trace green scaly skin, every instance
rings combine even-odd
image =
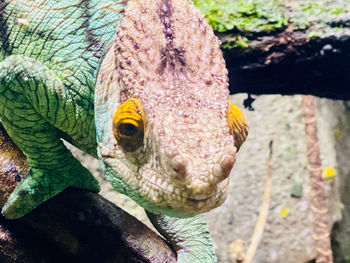
[[[67,1],[43,0],[30,1],[24,0],[2,0],[0,4],[0,113],[1,121],[14,142],[22,149],[31,167],[29,176],[23,180],[11,195],[2,212],[7,218],[19,218],[43,202],[56,195],[69,186],[84,188],[94,191],[99,191],[98,181],[78,162],[65,147],[59,138],[64,138],[79,148],[97,157],[96,146],[96,135],[94,117],[94,88],[100,60],[113,39],[121,17],[124,3],[110,0],[71,0]],[[178,252],[178,262],[217,262],[207,225],[201,215],[186,219],[178,219],[162,215],[148,214],[161,234],[165,236]]]

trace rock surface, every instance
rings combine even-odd
[[[335,224],[332,235],[333,239],[333,252],[335,256],[335,262],[350,263],[350,165],[349,161],[350,157],[350,102],[342,102],[345,114],[338,115],[337,124],[334,130],[335,134],[335,142],[336,160],[338,164],[339,183],[339,187],[341,195],[342,207],[343,208],[342,212],[343,218],[340,222]],[[329,117],[333,118],[335,117],[331,116]]]
[[[306,153],[306,140],[304,132],[304,125],[302,120],[301,97],[297,96],[264,95],[257,97],[253,105],[255,111],[245,112],[250,123],[250,133],[246,142],[240,151],[234,168],[231,174],[231,182],[228,199],[223,206],[215,210],[207,215],[213,237],[218,246],[219,262],[230,262],[229,244],[239,239],[243,239],[248,246],[256,223],[263,197],[267,166],[267,159],[269,152],[269,141],[273,138],[273,182],[269,213],[262,240],[256,254],[254,262],[258,263],[271,262],[296,263],[307,262],[315,257],[315,252],[313,248],[312,229],[312,214],[309,208],[310,189]],[[344,107],[340,101],[336,102],[324,99],[317,99],[319,136],[322,162],[323,167],[331,167],[337,170],[339,165],[336,158],[334,131],[338,122],[338,117],[344,115]],[[329,200],[330,221],[333,223],[341,218],[337,176],[326,181],[326,189]],[[239,105],[245,96],[232,96],[232,102]]]

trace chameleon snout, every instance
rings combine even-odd
[[[178,153],[171,158],[170,165],[172,169],[172,177],[175,182],[185,188],[190,197],[196,200],[202,200],[215,193],[217,189],[217,185],[224,180],[228,178],[236,160],[236,148],[233,146],[227,146],[221,151],[215,155],[208,155],[204,158],[186,158],[185,156]]]

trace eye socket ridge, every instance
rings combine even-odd
[[[115,113],[113,117],[113,133],[118,143],[122,146],[124,150],[129,152],[134,151],[140,147],[143,143],[144,131],[147,123],[141,100],[138,98],[131,98],[126,101],[119,106]]]

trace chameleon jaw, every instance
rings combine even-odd
[[[121,161],[121,158],[107,154],[106,150],[100,150],[99,155],[105,170],[105,175],[107,179],[117,191],[127,195],[133,199],[137,203],[145,209],[155,213],[163,213],[175,217],[187,217],[202,213],[207,212],[221,205],[226,200],[229,178],[223,180],[216,184],[212,184],[210,188],[207,192],[209,194],[194,195],[190,189],[183,185],[172,182],[165,176],[156,171],[144,168],[136,169],[131,169],[127,162]]]
[[[209,211],[221,205],[226,199],[229,180],[229,174],[234,163],[236,154],[236,149],[233,145],[233,141],[228,140],[218,149],[219,155],[191,158],[191,156],[201,156],[201,153],[185,155],[183,157],[187,164],[185,173],[179,173],[173,169],[172,154],[168,155],[163,152],[164,146],[161,151],[154,151],[150,149],[158,149],[146,144],[134,152],[130,153],[123,151],[122,147],[117,144],[112,132],[112,121],[111,118],[105,127],[106,131],[103,136],[108,139],[98,145],[98,153],[101,164],[111,172],[104,173],[107,179],[117,191],[127,195],[144,208],[154,213],[163,213],[170,216],[181,217],[186,217],[191,216]],[[147,132],[145,136],[150,136]]]
[[[150,170],[148,170],[148,174],[147,176],[144,170],[139,178],[140,193],[142,197],[149,200],[159,207],[170,207],[176,211],[187,214],[194,215],[207,212],[221,205],[226,200],[229,178],[224,179],[223,181],[211,186],[207,192],[208,194],[195,195],[189,187],[177,184],[173,182],[169,182],[165,177]]]

